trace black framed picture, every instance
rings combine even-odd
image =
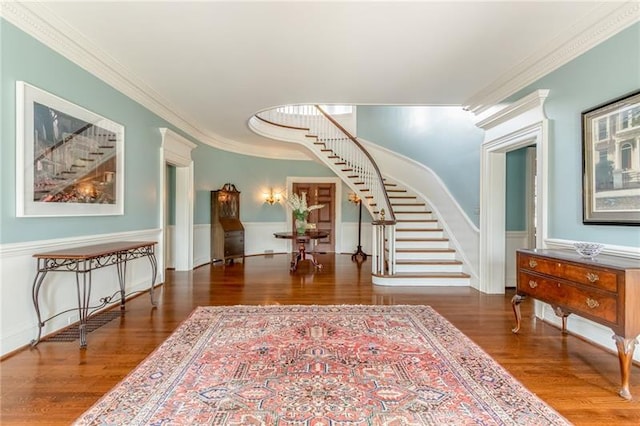
[[[582,113],[583,165],[583,223],[588,224],[619,225],[640,225],[640,90],[588,110]]]

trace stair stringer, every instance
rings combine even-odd
[[[479,280],[479,242],[480,232],[466,214],[442,181],[430,168],[412,159],[360,138],[360,141],[372,155],[380,168],[387,177],[404,185],[430,205],[440,220],[454,247],[464,261],[471,276],[471,284],[474,288],[478,288]]]
[[[402,263],[408,259],[436,262],[442,261],[447,262],[458,261],[450,264],[450,268],[446,265],[440,265],[438,270],[422,271],[424,276],[420,277],[421,272],[417,272],[411,277],[405,278],[398,274],[391,276],[373,276],[374,284],[393,286],[471,286],[477,285],[477,275],[472,268],[446,223],[442,218],[438,210],[429,199],[406,183],[389,176],[385,176],[386,182],[396,184],[398,188],[403,188],[407,191],[405,195],[415,197],[415,205],[424,205],[424,211],[430,214],[421,218],[430,218],[432,223],[420,226],[423,230],[432,229],[436,237],[442,237],[442,242],[429,242],[425,248],[436,246],[443,249],[448,249],[449,255],[439,252],[423,254],[419,254],[421,250],[420,243],[411,244],[416,249],[412,258],[412,253],[401,253],[404,235],[403,230],[405,226],[404,220],[408,210],[413,210],[416,214],[420,214],[420,210],[407,204],[402,207],[394,205],[397,220],[396,229],[396,256],[397,260],[396,271],[403,271]],[[469,277],[462,277],[455,275],[460,271]],[[429,276],[432,271],[436,277]],[[411,215],[411,219],[420,217]],[[447,278],[447,274],[454,275]]]

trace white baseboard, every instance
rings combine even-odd
[[[520,248],[525,248],[528,244],[528,233],[525,231],[506,231],[506,243],[505,250],[506,248],[505,259],[505,287],[516,287],[517,282],[516,263],[516,250]]]
[[[613,337],[613,331],[604,326],[579,316],[571,314],[567,319],[567,329],[569,333],[579,336],[584,339],[604,348],[617,355],[617,349]],[[556,326],[561,329],[562,325],[562,319],[556,315],[551,306],[545,303],[535,300],[537,317]],[[636,350],[633,357],[634,361],[640,362],[640,351]],[[562,338],[560,331],[558,331],[558,339]]]

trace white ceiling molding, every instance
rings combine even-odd
[[[136,77],[107,53],[93,44],[83,35],[53,13],[42,2],[29,2],[1,1],[0,6],[0,16],[20,29],[114,88],[197,140],[210,146],[235,153],[276,159],[309,160],[309,156],[298,150],[291,150],[270,146],[248,145],[234,141],[216,134],[205,133],[190,122],[188,118],[177,115],[167,100],[163,98],[142,80]]]
[[[636,0],[631,0],[623,3],[615,2],[606,2],[595,11],[587,16],[556,39],[559,43],[552,43],[550,48],[540,50],[506,74],[502,76],[473,96],[465,104],[465,109],[477,114],[484,112],[497,103],[529,85],[619,32],[633,24],[640,21],[640,3]],[[608,19],[602,20],[601,15],[606,15]]]
[[[506,106],[485,119],[476,123],[476,126],[488,131],[497,126],[506,122],[515,117],[537,108],[542,108],[543,104],[549,93],[548,88],[535,91],[512,104]]]
[[[268,158],[308,160],[310,156],[298,148],[268,143],[242,142],[238,133],[226,133],[227,137],[221,136],[215,128],[208,130],[187,114],[181,113],[143,79],[136,77],[131,70],[97,47],[84,36],[53,12],[53,3],[42,2],[0,2],[0,15],[24,31],[148,109],[198,141],[220,149],[246,155],[253,155]],[[504,73],[496,73],[494,81],[478,91],[465,102],[466,108],[477,114],[485,112],[500,102],[625,28],[640,20],[640,3],[636,0],[621,1],[600,1],[592,8],[579,8],[591,11],[577,16],[575,24],[566,26],[553,40]]]

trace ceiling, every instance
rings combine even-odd
[[[258,1],[217,1],[65,2],[57,1],[41,4],[25,3],[24,7],[61,33],[68,40],[52,47],[65,52],[117,88],[203,142],[229,150],[279,158],[301,158],[299,152],[289,150],[291,144],[274,143],[250,131],[246,122],[255,112],[278,105],[302,103],[425,105],[463,105],[477,112],[506,97],[629,24],[615,19],[634,2],[503,1],[499,2],[461,1],[364,2],[308,1],[286,2]],[[79,48],[92,56],[79,59]]]

